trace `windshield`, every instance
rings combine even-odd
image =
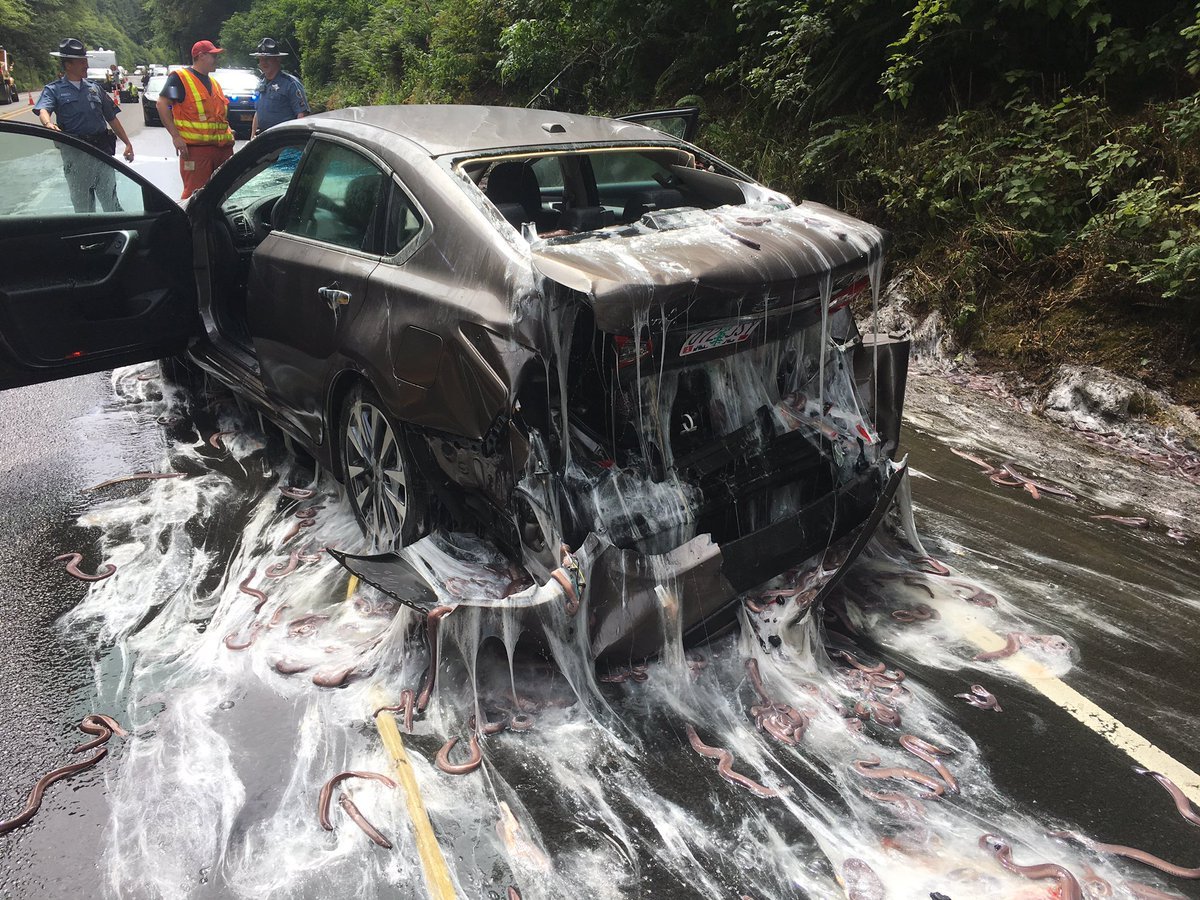
[[[226,96],[238,94],[251,94],[256,93],[260,78],[258,74],[250,70],[218,69],[213,73]]]

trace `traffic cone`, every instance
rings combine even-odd
[[[34,101],[33,99],[32,92],[30,92],[27,96],[28,101],[27,105],[32,106],[34,105]]]

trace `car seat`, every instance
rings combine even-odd
[[[661,188],[637,191],[628,197],[622,216],[622,221],[628,223],[636,221],[648,212],[684,206],[686,202],[681,192],[675,189],[667,188]]]
[[[525,222],[534,222],[539,232],[556,228],[557,212],[543,210],[540,189],[536,174],[528,163],[517,161],[498,163],[488,174],[485,192],[488,198],[517,229]],[[519,205],[522,213],[521,222],[513,222],[512,216],[515,212],[510,205]]]
[[[379,173],[369,173],[355,177],[346,188],[342,215],[342,219],[348,233],[352,234],[359,241],[357,249],[370,252],[375,249],[376,222],[380,207],[379,194],[383,176]]]
[[[562,211],[559,221],[559,228],[576,233],[596,230],[616,223],[615,213],[601,206],[594,207],[570,207]]]

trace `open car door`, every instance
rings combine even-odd
[[[617,117],[619,120],[637,123],[663,132],[685,141],[692,141],[699,127],[699,107],[692,106],[639,112]]]
[[[110,157],[66,134],[35,126],[0,121],[0,154],[7,188],[0,194],[0,389],[38,383],[177,354],[186,348],[189,338],[204,334],[197,308],[190,227],[185,211],[156,187]]]

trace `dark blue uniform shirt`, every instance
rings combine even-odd
[[[45,109],[54,114],[59,128],[72,135],[94,135],[107,129],[107,124],[117,116],[117,110],[112,100],[99,85],[84,78],[78,89],[64,77],[45,85],[33,111]]]
[[[271,81],[261,80],[259,86],[259,96],[256,104],[257,128],[260,132],[277,124],[297,118],[301,114],[307,115],[310,111],[304,87],[298,78],[281,70]]]

